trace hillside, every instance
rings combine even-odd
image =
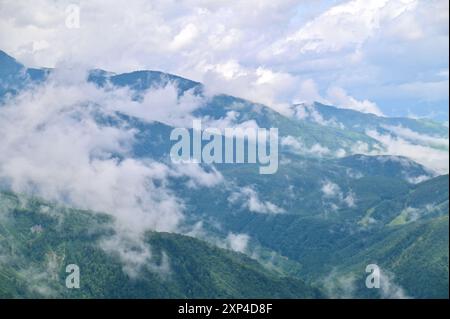
[[[60,297],[77,298],[316,298],[321,296],[318,290],[310,287],[298,279],[284,277],[266,269],[256,262],[242,254],[218,248],[195,238],[175,234],[150,232],[146,235],[145,244],[151,249],[152,257],[135,276],[128,275],[122,270],[123,262],[116,255],[107,253],[99,247],[99,242],[113,236],[110,218],[106,215],[64,208],[9,193],[0,193],[0,298]],[[65,266],[69,264],[77,264],[80,268],[80,289],[67,289],[64,285],[66,275]]]
[[[292,116],[282,114],[267,106],[224,94],[209,96],[203,84],[163,72],[144,70],[120,74],[95,69],[75,84],[51,77],[57,70],[27,68],[1,51],[0,58],[0,120],[3,105],[8,108],[3,128],[6,143],[0,144],[0,184],[1,197],[0,214],[0,290],[6,296],[121,297],[330,297],[396,297],[394,293],[367,291],[364,286],[365,265],[377,262],[400,290],[399,297],[448,298],[448,215],[449,209],[448,150],[448,126],[422,119],[384,117],[316,103],[292,105]],[[264,128],[279,127],[279,168],[275,175],[260,175],[254,164],[178,166],[170,161],[170,133],[178,124],[172,116],[179,111],[172,106],[188,109],[178,120],[200,119],[207,123],[233,126],[252,125]],[[64,203],[66,199],[81,198],[78,207],[85,207],[85,199],[99,198],[110,208],[124,196],[131,213],[135,207],[154,212],[160,198],[147,203],[146,199],[166,195],[181,207],[184,229],[191,230],[200,224],[202,240],[175,234],[148,232],[144,238],[139,238],[121,247],[123,256],[111,254],[102,246],[105,238],[116,239],[119,234],[111,225],[113,212],[103,208],[104,215],[62,207],[29,198],[33,195],[46,199],[49,193]],[[61,264],[53,272],[54,281],[48,281],[48,263],[62,260],[80,263],[86,277],[84,289],[69,292],[59,284],[65,274]],[[33,116],[22,124],[23,113],[14,112],[15,96],[38,104],[48,88],[50,95],[46,100],[53,108],[41,107],[50,116]],[[239,234],[245,241],[238,250],[255,259],[205,243],[210,242],[222,247],[230,234]],[[147,249],[152,253],[138,280],[131,279],[129,272]],[[169,90],[169,103],[158,106],[148,96],[157,100],[165,93]],[[68,152],[55,152],[53,143]],[[80,91],[82,85],[82,98],[68,93]],[[320,289],[323,295],[310,287],[309,282]],[[103,188],[111,192],[105,195],[97,190]],[[22,109],[29,110],[24,103],[17,103]],[[34,152],[41,155],[36,162]]]

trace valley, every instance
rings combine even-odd
[[[291,117],[280,113],[267,106],[224,94],[209,96],[204,84],[161,72],[145,71],[117,74],[99,70],[90,71],[82,82],[59,81],[57,70],[27,68],[2,51],[0,57],[0,177],[0,296],[4,298],[396,298],[448,298],[449,195],[448,156],[448,127],[434,121],[383,117],[316,103],[293,105]],[[277,128],[280,142],[276,174],[259,174],[259,163],[218,163],[174,164],[170,159],[172,130],[186,123],[191,124],[193,118],[202,120],[207,126]],[[382,289],[366,289],[367,264],[377,264],[382,270]],[[81,289],[67,289],[64,284],[66,264],[80,266]],[[170,103],[159,106],[154,102],[162,91],[171,96]],[[22,110],[33,111],[30,119],[23,116]],[[83,92],[83,98],[71,98],[78,90]],[[184,131],[193,136],[193,129],[187,125]],[[10,133],[15,126],[21,128],[17,134]]]

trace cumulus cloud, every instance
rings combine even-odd
[[[370,113],[381,116],[383,114],[376,104],[368,100],[358,101],[353,97],[348,95],[346,91],[339,87],[330,87],[327,91],[327,98],[332,104],[342,108],[346,108],[355,110],[361,112],[366,113]]]
[[[102,112],[95,107],[95,103],[108,102],[112,97],[88,84],[72,86],[61,85],[52,82],[34,90],[25,92],[2,107],[0,119],[3,142],[1,146],[0,175],[5,183],[18,192],[36,193],[50,200],[63,200],[72,205],[100,211],[115,212],[128,223],[134,223],[133,227],[139,228],[145,225],[169,230],[176,226],[179,220],[180,207],[178,201],[163,188],[154,186],[151,180],[164,180],[168,173],[168,166],[156,163],[146,163],[132,159],[119,160],[114,154],[126,154],[134,138],[134,130],[124,127],[104,126],[97,123],[94,118],[95,112]],[[144,206],[157,208],[158,213],[146,212]],[[137,221],[131,216],[139,215],[148,222]],[[158,223],[160,213],[162,221],[166,216],[166,222]]]
[[[418,220],[424,216],[428,215],[440,210],[441,209],[437,206],[439,205],[431,204],[427,204],[421,207],[413,207],[409,206],[403,209],[400,214],[399,216],[399,220],[406,223],[413,222]]]
[[[210,187],[222,181],[222,176],[215,170],[204,170],[198,165],[181,166],[164,164],[148,159],[137,159],[130,156],[137,131],[117,116],[117,112],[126,110],[126,105],[130,106],[132,114],[153,120],[175,119],[175,109],[169,114],[157,110],[177,101],[173,95],[174,89],[158,88],[170,94],[148,93],[141,103],[132,100],[132,95],[127,90],[110,88],[102,89],[68,72],[63,71],[53,75],[46,83],[22,92],[18,96],[8,99],[0,108],[0,133],[2,140],[0,147],[0,185],[16,192],[37,196],[74,207],[111,214],[116,219],[115,228],[119,237],[139,248],[135,250],[105,243],[104,248],[116,248],[121,257],[129,257],[131,265],[147,260],[150,255],[146,249],[139,246],[146,230],[177,232],[184,219],[184,202],[174,194],[169,184],[170,178],[185,178],[192,187]],[[181,119],[193,108],[181,108],[177,112]],[[149,118],[145,108],[150,108],[156,112]]]
[[[322,185],[321,190],[324,196],[325,197],[329,198],[336,197],[340,195],[342,195],[340,188],[337,184],[334,183],[329,181],[325,181]]]
[[[289,112],[287,105],[293,102],[319,100],[322,92],[333,86],[344,88],[354,95],[367,97],[360,101],[340,92],[331,92],[338,102],[343,100],[346,106],[371,112],[384,107],[378,100],[383,91],[392,101],[400,91],[403,101],[413,96],[441,102],[448,101],[447,80],[433,78],[448,68],[447,56],[441,52],[448,52],[448,3],[441,1],[402,0],[326,2],[316,5],[298,0],[268,1],[210,1],[198,0],[170,1],[118,0],[111,6],[103,0],[55,1],[37,0],[33,4],[4,0],[0,9],[0,40],[5,50],[30,66],[55,66],[62,61],[76,62],[113,71],[123,72],[138,69],[158,69],[210,83],[212,89],[221,86],[228,92],[266,104],[281,112]],[[65,26],[68,4],[80,6],[80,28],[74,29]]]
[[[408,296],[403,288],[395,282],[395,275],[388,271],[380,269],[380,294],[381,298],[392,299],[409,299],[412,298]]]
[[[280,207],[269,201],[264,201],[260,200],[258,193],[250,186],[247,186],[240,188],[238,192],[233,192],[229,198],[229,203],[243,202],[242,206],[252,212],[258,213],[269,214],[279,214],[284,212],[284,209]]]
[[[342,191],[339,185],[328,180],[322,181],[321,191],[325,200],[336,200],[337,204],[333,202],[331,208],[337,209],[340,204],[345,204],[348,208],[352,208],[356,207],[356,196],[351,190],[345,194]]]
[[[247,250],[248,243],[250,238],[247,234],[241,234],[229,233],[226,239],[226,247],[233,250],[238,252],[245,253]]]
[[[55,287],[57,283],[46,269],[39,269],[39,270],[34,267],[28,267],[19,271],[19,275],[23,278],[26,278],[27,290],[32,293],[36,293],[40,296],[47,298],[54,298],[58,295],[57,290]],[[50,277],[50,282],[48,281]]]
[[[299,78],[283,72],[275,72],[267,68],[261,67],[254,69],[242,67],[237,61],[229,61],[222,64],[205,66],[206,71],[203,79],[207,94],[225,93],[241,97],[259,103],[267,105],[283,115],[291,115],[290,103],[294,100],[298,93]]]
[[[397,136],[393,136],[390,134],[382,134],[375,130],[369,130],[365,133],[372,138],[378,141],[383,145],[384,149],[375,150],[365,153],[369,153],[373,155],[391,155],[404,156],[408,157],[430,169],[431,169],[440,174],[444,174],[448,173],[449,167],[449,153],[448,149],[435,148],[414,143],[404,138]],[[420,138],[423,141],[429,141],[430,137],[425,136]],[[414,136],[417,139],[416,133]]]
[[[353,192],[349,192],[343,199],[344,203],[349,207],[356,207],[356,197],[354,193]]]
[[[141,100],[137,101],[128,101],[123,104],[123,96],[127,97],[131,95],[127,88],[114,88],[113,91],[116,96],[122,93],[122,98],[117,101],[110,100],[107,106],[113,111],[117,111],[140,119],[149,122],[157,121],[171,126],[180,127],[187,127],[192,126],[192,120],[196,118],[191,113],[202,106],[204,102],[202,98],[196,95],[190,90],[185,92],[180,96],[178,96],[178,90],[175,84],[170,83],[162,87],[155,88],[144,93]]]
[[[184,176],[188,178],[187,186],[192,187],[212,187],[217,185],[224,180],[222,174],[213,167],[209,167],[209,171],[207,171],[198,164],[194,163],[190,163],[186,164],[180,163],[173,166],[174,171],[171,176]]]
[[[168,255],[163,250],[161,257],[160,263],[155,263],[152,257],[151,248],[142,241],[136,241],[135,239],[121,235],[119,236],[115,235],[104,239],[100,243],[100,247],[106,251],[118,257],[123,264],[122,268],[125,273],[132,278],[138,277],[144,268],[158,274],[163,277],[170,275],[170,263]]]
[[[342,152],[333,152],[328,148],[317,143],[312,144],[311,146],[307,146],[302,142],[301,138],[296,138],[290,135],[282,138],[281,141],[281,145],[286,147],[290,149],[296,153],[300,155],[309,155],[321,157],[329,155],[340,156]]]
[[[324,126],[329,126],[343,129],[345,126],[334,118],[331,118],[327,120],[323,118],[323,117],[320,113],[316,108],[314,103],[309,102],[297,104],[293,106],[294,112],[295,117],[301,120],[307,119]],[[327,103],[329,101],[322,100]]]
[[[185,46],[190,44],[197,36],[198,34],[198,30],[195,24],[189,23],[174,37],[172,42],[170,43],[169,48],[173,50],[178,50]]]
[[[355,275],[351,274],[346,275],[340,274],[334,268],[322,281],[325,292],[329,298],[336,299],[344,299],[353,298],[357,287],[356,283],[357,279]]]
[[[435,148],[439,148],[448,149],[449,147],[449,139],[447,138],[431,136],[419,133],[408,128],[400,126],[384,125],[381,127],[393,133],[399,137],[407,140],[412,143],[421,144],[426,146],[430,146]]]
[[[367,38],[371,36],[380,23],[379,18],[380,12],[388,1],[368,1],[354,0],[333,7],[323,13],[311,21],[307,23],[297,31],[274,45],[274,50],[277,55],[293,49],[293,47],[297,48],[302,53],[310,51],[318,52],[329,51],[338,51],[346,47],[351,46],[361,45]]]
[[[409,183],[413,184],[417,184],[425,181],[431,178],[430,176],[426,175],[418,175],[420,176],[416,176],[410,177],[412,176],[406,176],[405,178]]]
[[[343,299],[356,298],[358,291],[358,277],[353,273],[344,274],[339,272],[334,268],[322,281],[326,293],[329,298],[338,299],[345,298]],[[380,269],[380,285],[379,289],[373,289],[381,299],[409,299],[411,298],[402,287],[395,282],[395,275],[391,272],[386,270]]]

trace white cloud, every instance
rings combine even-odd
[[[300,138],[296,138],[292,136],[286,136],[281,139],[281,145],[290,148],[298,154],[303,155],[311,155],[320,157],[332,154],[331,150],[317,143],[315,143],[309,147],[302,142]]]
[[[401,216],[403,221],[407,223],[416,221],[428,214],[435,212],[439,210],[439,206],[438,206],[434,204],[426,204],[426,205],[419,207],[413,207],[409,206],[403,209],[400,214],[399,216]]]
[[[366,154],[377,155],[385,155],[406,156],[432,170],[440,174],[446,174],[449,170],[449,151],[444,149],[439,149],[413,143],[403,138],[393,136],[389,134],[382,134],[374,130],[368,130],[366,134],[379,142],[383,145],[384,149],[376,150],[370,152],[366,152]]]
[[[313,101],[323,102],[324,100],[321,96],[319,92],[319,89],[317,83],[312,79],[304,79],[300,84],[298,96],[301,100],[297,102],[315,102]]]
[[[356,207],[356,197],[354,193],[353,192],[349,192],[343,199],[344,203],[349,207],[354,208],[352,207]]]
[[[103,0],[79,0],[74,3],[80,5],[80,29],[65,28],[66,7],[73,2],[36,0],[33,4],[4,0],[0,9],[0,40],[2,48],[29,66],[55,66],[64,61],[80,63],[113,71],[123,72],[138,69],[158,69],[198,80],[232,93],[264,103],[283,113],[289,112],[288,106],[291,102],[319,100],[319,91],[333,86],[344,87],[354,95],[363,96],[375,92],[368,100],[354,101],[346,97],[356,107],[373,110],[373,105],[382,92],[392,100],[401,92],[402,98],[421,95],[426,101],[448,99],[447,82],[433,79],[441,70],[448,70],[447,56],[442,56],[448,39],[448,3],[441,1],[402,0],[325,2],[319,4],[295,0],[271,1],[215,1],[195,0],[173,1],[117,0],[113,6]],[[414,65],[405,72],[403,67],[390,60],[398,55],[400,62],[414,58]],[[211,75],[212,69],[226,79]],[[230,77],[230,69],[237,68],[237,73]],[[389,53],[385,60],[378,50]],[[402,79],[398,79],[402,73],[406,76]],[[376,101],[380,108],[385,106]]]
[[[287,46],[297,45],[301,52],[314,51],[337,51],[349,45],[355,45],[362,44],[372,33],[379,24],[379,19],[378,15],[380,11],[385,5],[387,1],[365,1],[357,0],[355,1],[350,1],[340,5],[334,6],[308,23],[295,33],[288,37],[279,44],[278,50],[283,51],[287,50]]]
[[[260,200],[258,193],[251,187],[247,186],[239,189],[239,191],[232,193],[229,199],[229,203],[243,202],[243,206],[251,212],[267,214],[279,214],[285,212],[282,208],[269,201],[264,201]]]
[[[356,286],[357,279],[355,275],[351,274],[345,275],[339,274],[334,268],[322,281],[325,292],[329,298],[334,299],[346,299],[353,298],[357,287]]]
[[[337,87],[332,87],[327,90],[327,98],[332,104],[342,108],[346,108],[355,110],[360,112],[367,113],[371,113],[377,115],[382,116],[383,114],[376,104],[368,100],[359,101],[353,97],[347,94],[344,89]]]
[[[425,181],[430,179],[431,177],[427,175],[419,175],[414,177],[406,176],[405,178],[409,183],[413,184],[417,184]]]
[[[447,138],[437,137],[421,134],[417,132],[405,127],[400,126],[383,125],[382,127],[398,136],[411,142],[427,146],[432,146],[430,147],[449,149],[449,139]]]
[[[108,107],[113,111],[118,111],[148,122],[158,121],[176,127],[185,127],[192,126],[193,117],[191,113],[203,105],[203,99],[194,95],[192,91],[186,91],[179,98],[177,87],[170,83],[163,87],[155,88],[147,91],[143,94],[142,101],[128,101],[124,104],[122,100],[116,101],[109,101]],[[114,91],[118,94],[131,95],[126,88],[114,88]]]
[[[88,85],[65,87],[51,83],[32,92],[26,92],[2,108],[0,115],[2,142],[0,160],[0,177],[16,192],[34,193],[50,200],[64,201],[73,206],[112,213],[123,223],[138,231],[146,227],[162,230],[174,230],[182,217],[180,203],[165,187],[159,188],[153,184],[152,180],[164,180],[168,173],[168,167],[162,164],[128,159],[120,161],[112,156],[114,153],[125,154],[133,141],[134,131],[119,127],[102,127],[93,120],[93,112],[97,111],[94,106],[83,106],[84,103],[100,102],[102,98],[107,102],[108,96]]]
[[[391,21],[395,20],[395,28],[391,26],[389,31],[391,35],[400,36],[408,39],[415,38],[422,36],[421,30],[417,23],[412,19],[405,15],[409,12],[414,11],[417,5],[418,1],[360,0],[354,0],[342,3],[332,7],[306,23],[297,30],[284,38],[276,42],[270,49],[271,54],[289,55],[297,53],[305,53],[312,52],[317,53],[332,52],[336,52],[348,49],[358,49],[371,37],[375,35],[384,25],[389,25]]]
[[[291,114],[290,103],[294,100],[297,93],[299,78],[293,76],[287,73],[275,72],[267,68],[261,67],[254,69],[243,67],[235,61],[229,61],[223,64],[211,65],[204,66],[206,71],[203,80],[205,84],[207,94],[211,95],[219,93],[224,93],[241,97],[259,103],[265,104],[280,113],[288,116]]]
[[[141,105],[137,105],[129,91],[122,89],[101,89],[70,72],[61,71],[56,73],[44,84],[23,92],[5,102],[0,109],[0,134],[2,138],[0,145],[0,184],[16,192],[41,197],[47,200],[63,203],[69,206],[111,214],[116,220],[115,227],[120,238],[137,246],[141,243],[143,233],[148,230],[177,232],[184,221],[184,203],[173,192],[169,185],[169,178],[185,177],[190,184],[197,187],[211,187],[222,181],[222,176],[215,170],[205,171],[198,166],[181,167],[171,166],[146,159],[134,159],[129,155],[137,132],[116,116],[114,112],[127,110],[127,104],[132,112],[147,119],[148,112],[145,108],[150,107],[155,111],[150,120],[174,120],[177,112],[180,117],[188,115],[192,108],[183,108],[173,96],[173,89],[156,88],[156,93],[147,93]],[[118,251],[119,255],[133,257],[130,262],[133,266],[139,261],[145,261],[149,255],[144,248],[140,254],[132,255]],[[171,114],[158,110],[167,107],[171,103],[181,106],[177,111],[173,108]],[[112,125],[97,120],[104,116],[113,118],[118,124]],[[105,245],[105,247],[123,249],[117,245]]]
[[[336,184],[330,181],[325,181],[322,185],[321,190],[324,196],[325,197],[330,198],[343,196],[339,186]]]
[[[331,118],[327,120],[323,118],[320,112],[317,111],[314,103],[303,103],[293,106],[295,116],[299,119],[303,120],[304,119],[308,119],[313,121],[319,124],[325,126],[329,126],[343,129],[346,127],[342,123],[338,122],[335,118]],[[327,101],[322,99],[326,103],[330,103]]]
[[[403,288],[394,282],[395,276],[391,272],[385,271],[380,269],[380,294],[382,298],[391,299],[409,299],[412,297],[409,297],[406,293]]]
[[[229,233],[226,239],[226,247],[238,252],[245,253],[247,250],[248,243],[250,238],[247,234],[241,234]]]
[[[321,190],[324,199],[328,201],[337,200],[330,205],[335,210],[339,208],[339,205],[343,204],[349,208],[356,208],[356,195],[351,190],[345,194],[342,191],[339,185],[328,180],[322,182]]]
[[[194,163],[190,163],[186,164],[180,163],[173,166],[174,172],[170,173],[175,176],[185,176],[189,178],[188,182],[188,186],[193,187],[212,187],[217,185],[224,180],[223,175],[212,166],[209,171],[206,171],[199,166],[201,165]]]
[[[175,50],[175,51],[188,45],[192,43],[192,42],[198,35],[198,30],[196,26],[194,24],[190,23],[190,24],[186,25],[174,38],[170,45],[169,44],[170,49]]]
[[[359,296],[354,294],[358,293],[357,284],[357,277],[354,273],[344,274],[338,273],[335,269],[323,279],[323,283],[327,297],[335,299],[343,298],[349,299],[357,297]],[[410,299],[403,288],[395,282],[395,277],[392,272],[380,269],[380,289],[374,289],[382,299]]]

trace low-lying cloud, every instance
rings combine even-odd
[[[448,149],[442,149],[419,144],[412,142],[408,139],[398,136],[394,136],[390,134],[384,134],[374,130],[367,130],[365,134],[383,144],[384,149],[377,150],[367,153],[371,155],[385,155],[406,156],[423,165],[433,170],[439,174],[446,174],[449,170],[449,153]],[[422,141],[430,139],[430,137],[419,135]],[[440,142],[444,139],[439,138],[438,141]]]
[[[341,189],[339,185],[328,180],[322,182],[321,189],[323,200],[327,202],[330,201],[336,201],[331,203],[332,210],[338,209],[340,205],[344,205],[348,207],[348,208],[352,208],[356,207],[356,196],[351,190],[345,194]]]
[[[186,97],[189,101],[185,103],[183,96],[177,99],[174,94],[176,88],[170,86],[147,92],[142,102],[133,101],[131,93],[126,89],[109,88],[103,89],[85,81],[83,77],[69,77],[67,73],[56,71],[46,83],[22,92],[18,96],[8,99],[0,108],[0,135],[2,139],[0,146],[0,186],[19,193],[24,193],[79,208],[111,214],[116,220],[115,227],[119,237],[138,246],[146,230],[177,232],[184,219],[184,202],[170,189],[170,179],[183,177],[192,187],[209,187],[221,182],[222,176],[215,170],[205,171],[199,165],[190,164],[187,168],[156,162],[150,159],[135,159],[130,154],[138,131],[118,116],[116,112],[125,112],[149,121],[164,121],[174,124],[183,122],[197,106],[192,97]],[[149,255],[144,249],[141,254],[133,255],[131,264],[146,260]],[[121,246],[104,244],[105,247],[114,247],[121,256],[126,257]],[[168,112],[166,107],[173,104],[172,108]]]
[[[232,193],[229,198],[229,202],[232,204],[237,203],[235,202],[241,203],[242,207],[249,210],[250,212],[268,214],[279,214],[284,212],[284,209],[269,201],[264,201],[260,199],[258,194],[251,186],[246,186],[241,188],[237,191]]]

